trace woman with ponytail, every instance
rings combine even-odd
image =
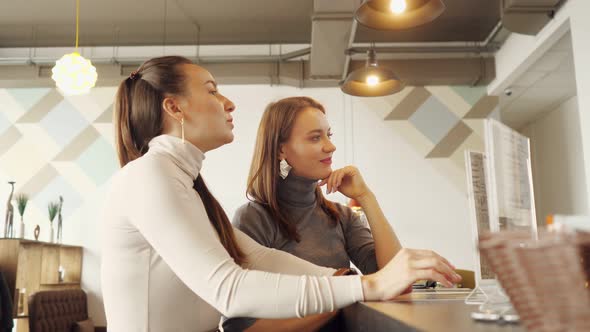
[[[102,218],[103,249],[101,276],[108,331],[215,331],[222,314],[228,317],[291,318],[333,311],[360,300],[386,300],[397,296],[418,279],[432,279],[446,283],[454,281],[450,264],[445,260],[428,252],[409,252],[394,259],[380,271],[366,276],[333,276],[337,270],[317,266],[284,252],[270,249],[260,245],[232,226],[220,205],[209,191],[200,173],[205,153],[232,141],[234,103],[217,91],[217,84],[209,72],[181,57],[169,56],[148,60],[120,84],[116,97],[114,120],[117,150],[121,168],[113,178]],[[407,272],[408,262],[436,262],[435,267]]]

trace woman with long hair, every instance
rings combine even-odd
[[[374,273],[386,266],[388,262],[402,250],[401,244],[381,209],[375,196],[365,182],[359,170],[353,166],[332,170],[332,157],[337,148],[331,140],[332,133],[323,104],[309,97],[290,97],[268,104],[260,123],[248,180],[247,195],[251,201],[238,209],[234,217],[234,225],[262,245],[288,252],[315,264],[340,269],[350,267],[351,262],[365,274]],[[334,317],[334,312],[296,320],[260,320],[255,323],[253,319],[231,320],[224,323],[228,330],[249,328],[248,331],[265,331],[273,327],[278,330],[285,331],[315,330],[327,323]],[[363,220],[349,208],[326,199],[321,189],[325,185],[328,194],[338,191],[349,198],[358,201],[367,217]],[[334,326],[335,322],[322,329],[327,330]]]
[[[332,276],[337,270],[315,266],[287,253],[262,247],[238,230],[234,230],[221,206],[209,191],[200,173],[205,153],[232,141],[234,103],[219,93],[213,75],[183,57],[169,56],[148,60],[120,84],[116,96],[114,119],[116,143],[121,169],[113,176],[102,219],[103,250],[101,272],[102,289],[109,331],[211,331],[217,328],[221,314],[229,317],[290,318],[332,311],[362,300],[382,300],[394,298],[416,280],[433,277],[442,282],[451,282],[453,278],[450,264],[437,256],[436,262],[408,255],[392,262],[379,272],[365,276]],[[410,274],[405,272],[414,262],[430,263],[428,270],[417,269]]]

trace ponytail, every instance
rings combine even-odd
[[[131,106],[130,101],[130,89],[129,84],[131,80],[127,79],[120,83],[116,96],[116,100],[115,111],[113,117],[113,121],[116,127],[115,130],[115,135],[118,157],[121,168],[129,162],[141,156],[140,152],[135,145],[132,133],[132,127],[130,121]]]
[[[195,181],[193,187],[199,195],[205,207],[208,216],[217,232],[221,242],[230,255],[239,266],[245,261],[245,256],[244,254],[237,245],[233,228],[228,218],[220,204],[210,192],[201,175],[199,175]]]

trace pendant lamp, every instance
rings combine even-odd
[[[344,93],[355,96],[366,97],[374,97],[390,95],[401,91],[404,87],[404,83],[390,70],[386,68],[378,66],[374,49],[370,49],[367,53],[368,59],[365,67],[351,72],[341,84],[341,89]]]
[[[443,13],[446,7],[441,0],[367,0],[359,7],[355,13],[355,17],[358,22],[370,28],[381,30],[398,30],[416,27],[433,21]]]
[[[61,91],[61,93],[67,96],[84,94],[89,92],[91,88],[95,86],[97,79],[97,75],[96,68],[92,65],[90,61],[81,56],[78,52],[79,24],[79,0],[76,0],[76,35],[75,52],[65,55],[56,61],[56,65],[52,69],[52,78],[56,83],[57,88]]]

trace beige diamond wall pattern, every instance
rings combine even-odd
[[[498,106],[498,96],[488,96],[486,87],[450,86],[427,86],[425,87],[408,87],[397,94],[381,98],[359,98],[358,101],[379,114],[391,127],[397,133],[415,150],[452,182],[459,191],[466,191],[464,164],[464,151],[468,149],[479,151],[484,151],[483,120],[489,116]]]
[[[41,224],[42,231],[48,227],[47,219],[47,204],[62,195],[65,199],[63,214],[66,219],[80,207],[101,186],[106,183],[118,167],[113,142],[112,117],[112,105],[116,91],[115,87],[94,88],[91,93],[83,96],[64,97],[54,88],[8,89],[0,89],[0,189],[4,198],[3,184],[10,180],[16,181],[15,192],[28,194],[31,199],[25,214],[25,222],[29,225],[26,236],[31,239],[33,224]]]
[[[117,87],[100,87],[83,96],[63,97],[55,88],[0,89],[0,186],[1,198],[6,199],[9,188],[6,182],[10,180],[16,181],[16,192],[29,193],[31,201],[26,213],[26,220],[47,220],[47,203],[63,195],[65,200],[63,213],[65,219],[88,200],[98,188],[105,184],[118,168],[114,146],[112,122],[113,102]],[[497,107],[497,98],[486,95],[485,88],[456,86],[428,86],[424,87],[408,87],[398,94],[381,98],[355,98],[355,102],[363,103],[378,114],[422,156],[431,162],[461,190],[465,187],[463,164],[463,150],[468,149],[483,150],[483,120]]]

